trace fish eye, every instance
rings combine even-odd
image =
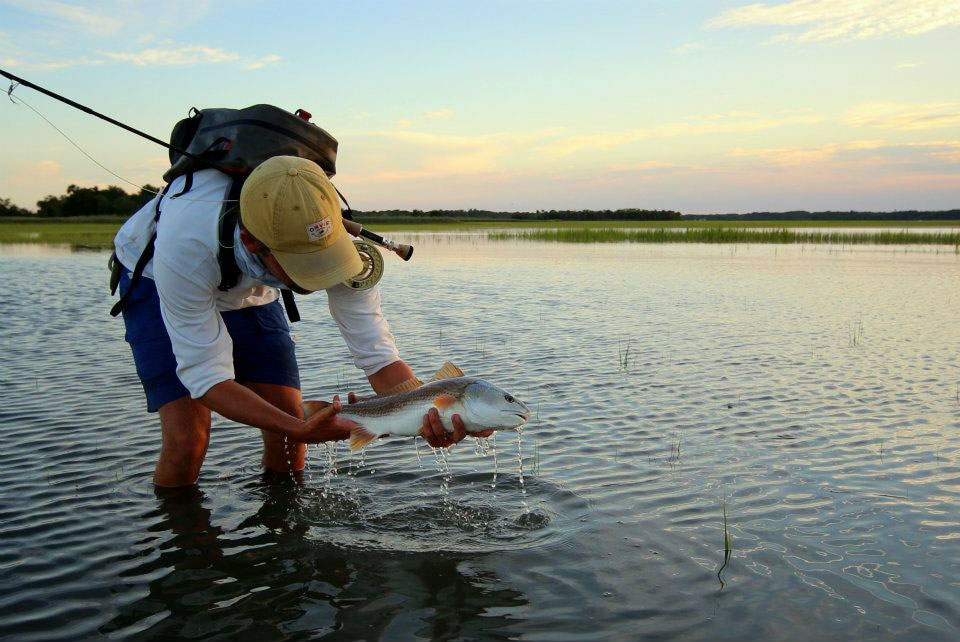
[[[509,403],[513,403],[515,402],[515,398],[508,394],[504,394],[504,399]]]

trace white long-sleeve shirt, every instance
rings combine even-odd
[[[142,274],[156,282],[163,321],[170,337],[177,364],[177,375],[192,397],[199,398],[216,384],[234,378],[232,341],[221,316],[221,312],[270,303],[278,298],[278,289],[262,284],[243,272],[236,286],[225,292],[218,289],[221,278],[218,260],[218,217],[230,186],[230,178],[215,169],[195,172],[192,189],[180,198],[171,198],[183,188],[184,177],[176,179],[162,200],[154,256]],[[368,376],[399,359],[394,338],[382,313],[379,287],[361,291],[338,285],[327,290],[329,309],[358,367]],[[131,272],[152,234],[156,202],[154,198],[123,225],[115,239],[116,256]]]

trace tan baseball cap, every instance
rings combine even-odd
[[[281,266],[298,286],[310,290],[327,289],[356,275],[363,270],[362,260],[344,227],[337,193],[322,169],[313,161],[293,156],[274,156],[257,166],[246,180],[240,195],[241,219],[245,228],[269,248]]]

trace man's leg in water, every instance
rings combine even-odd
[[[154,476],[154,482],[157,486],[166,487],[188,486],[196,483],[209,444],[211,417],[209,409],[199,402],[186,395],[159,407],[162,431],[162,445]]]
[[[266,471],[283,472],[302,471],[305,465],[306,445],[299,442],[290,442],[280,435],[261,430],[264,446],[262,462]],[[285,385],[244,382],[242,383],[270,403],[290,415],[302,419],[303,417],[301,390]]]

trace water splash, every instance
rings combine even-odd
[[[523,427],[519,426],[516,430],[517,434],[517,450],[518,472],[518,480],[521,493],[521,503],[524,509],[525,513],[531,512],[526,501],[526,495],[527,493],[523,473],[522,439]]]
[[[450,492],[449,487],[453,477],[451,471],[447,457],[447,450],[443,448],[435,448],[431,447],[435,460],[437,470],[441,475],[441,484],[440,488],[441,502],[447,504],[450,498]]]
[[[332,480],[337,474],[337,458],[338,442],[325,442],[326,457],[324,463],[324,469],[322,491],[322,496],[326,498],[330,488]]]
[[[492,478],[491,488],[495,489],[497,484],[498,470],[498,461],[496,447],[496,432],[491,437],[491,450],[493,458],[494,465],[493,480]]]

